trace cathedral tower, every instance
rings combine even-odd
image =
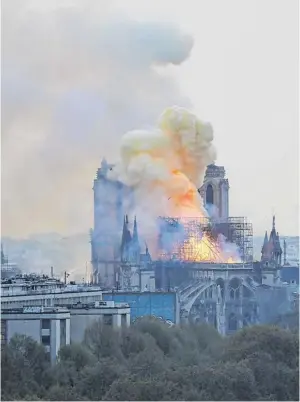
[[[227,219],[229,215],[229,185],[228,180],[225,176],[225,170],[223,166],[217,166],[214,164],[210,164],[207,168],[203,185],[199,191],[203,199],[205,208],[207,209],[210,214],[216,218],[223,219]]]
[[[93,271],[93,282],[108,287],[114,286],[115,278],[115,274],[118,265],[117,262],[120,257],[120,252],[119,245],[122,228],[122,222],[124,214],[124,210],[130,209],[131,195],[129,189],[120,183],[109,179],[108,174],[109,170],[113,169],[113,165],[108,164],[104,158],[101,164],[101,168],[98,169],[93,188],[94,194],[94,227],[91,233],[91,248]]]

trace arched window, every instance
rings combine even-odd
[[[206,204],[209,204],[213,205],[214,203],[214,199],[213,188],[211,184],[208,184],[207,188],[206,189]]]

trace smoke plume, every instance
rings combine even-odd
[[[123,136],[120,151],[120,162],[110,173],[110,178],[121,182],[134,189],[136,209],[136,214],[141,217],[140,222],[141,230],[151,248],[152,253],[156,253],[155,246],[157,242],[157,231],[155,225],[159,216],[166,216],[176,218],[198,218],[209,217],[204,207],[202,199],[198,192],[198,188],[202,186],[207,166],[215,160],[216,154],[213,144],[213,131],[210,125],[199,120],[194,114],[183,108],[174,106],[165,110],[159,119],[157,128],[150,131],[131,131]]]
[[[73,233],[87,229],[92,223],[92,180],[103,156],[113,161],[116,156],[115,146],[123,132],[138,126],[143,127],[153,123],[159,112],[169,105],[177,103],[188,106],[189,102],[183,98],[172,79],[160,73],[156,66],[167,68],[169,64],[178,65],[188,58],[193,45],[192,38],[186,35],[175,25],[152,22],[142,23],[116,13],[113,2],[93,0],[34,0],[3,0],[2,5],[2,212],[2,233],[9,235],[26,235],[33,232],[54,231]],[[194,183],[202,180],[189,171],[189,157],[197,158],[187,149],[190,145],[186,144],[187,155],[181,160],[174,147],[173,152],[177,159],[176,166],[184,168],[184,174],[191,175]],[[180,178],[173,173],[172,181],[172,203],[176,213],[176,200],[182,187],[186,186],[184,175]],[[127,179],[136,180],[135,185],[139,183],[137,176],[140,162],[146,169],[147,163],[141,156],[130,167]],[[148,174],[157,178],[164,174],[170,174],[162,167],[157,165],[157,171]],[[191,141],[179,131],[175,138]],[[166,136],[162,142],[165,147],[172,141]],[[150,164],[156,155],[144,156]],[[162,140],[160,131],[156,134],[158,142]],[[127,136],[122,143],[132,141]],[[125,160],[126,148],[124,144],[123,149]]]
[[[147,212],[155,218],[159,216],[202,218],[208,216],[197,189],[202,186],[207,165],[215,160],[215,149],[212,143],[213,139],[213,132],[210,125],[202,122],[193,114],[185,109],[178,107],[173,107],[165,110],[159,120],[158,128],[152,131],[133,131],[126,133],[122,139],[120,154],[121,161],[112,172],[110,176],[135,189],[136,203],[140,205],[151,202],[151,206]]]

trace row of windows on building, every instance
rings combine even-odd
[[[79,302],[84,303],[91,303],[97,301],[102,301],[102,295],[91,296],[89,295],[87,296],[78,296],[66,298],[58,297],[47,298],[30,300],[24,300],[23,298],[21,302],[15,301],[7,301],[2,300],[1,305],[7,308],[18,307],[21,303],[23,307],[24,306],[42,306],[40,305],[49,306],[53,304],[65,304],[63,305],[71,304],[75,304]]]

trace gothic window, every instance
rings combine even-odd
[[[212,204],[210,205],[214,204],[214,199],[213,188],[211,184],[208,184],[206,191],[206,204]]]

